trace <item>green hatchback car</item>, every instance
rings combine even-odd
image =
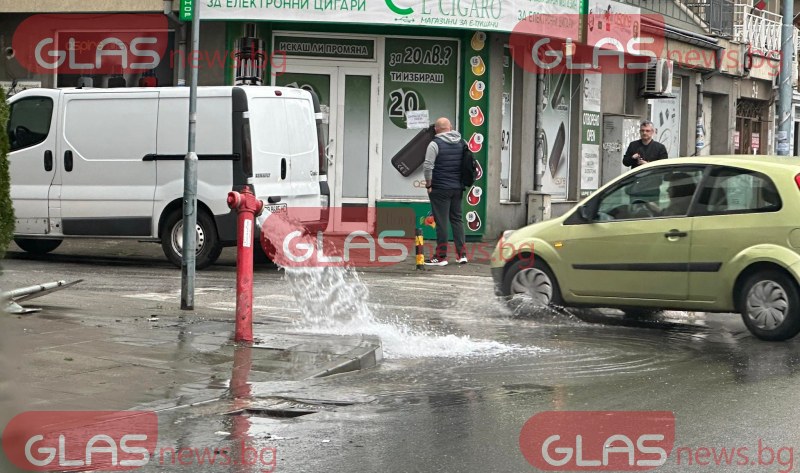
[[[769,340],[787,340],[800,331],[800,158],[753,156],[716,156],[708,157],[667,159],[641,166],[608,183],[563,216],[504,233],[492,256],[492,271],[496,294],[509,299],[516,295],[527,295],[540,305],[550,305],[619,308],[631,316],[664,309],[715,312],[740,312],[747,328],[758,338]]]

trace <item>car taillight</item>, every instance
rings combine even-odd
[[[798,187],[799,190],[800,188],[800,174],[799,174],[795,176],[795,180],[796,184]]]

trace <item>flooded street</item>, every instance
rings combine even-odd
[[[406,280],[399,286],[377,278],[365,278],[374,299],[392,301],[374,308],[380,316],[399,317],[411,326],[470,338],[475,345],[454,346],[451,355],[424,356],[425,343],[419,347],[420,355],[392,355],[389,348],[384,363],[374,370],[316,381],[312,389],[321,398],[328,392],[349,392],[375,401],[343,408],[334,413],[270,425],[270,431],[293,440],[278,443],[281,461],[295,471],[534,471],[520,454],[519,433],[526,421],[537,412],[554,411],[673,411],[676,418],[675,448],[683,448],[680,455],[673,453],[658,471],[725,470],[793,471],[795,445],[800,445],[794,395],[800,385],[797,375],[800,365],[800,347],[796,342],[767,344],[751,337],[737,316],[669,313],[654,321],[626,321],[612,312],[580,314],[592,323],[543,311],[526,317],[513,315],[491,298],[489,279],[444,276],[423,282]],[[727,465],[725,457],[706,456],[703,450],[736,449],[738,455]],[[413,308],[401,303],[398,291],[414,300]],[[496,343],[495,348],[480,345],[488,342]],[[770,461],[769,449],[777,454]]]
[[[752,338],[737,315],[669,312],[646,320],[626,319],[616,311],[512,311],[494,298],[489,273],[474,265],[421,272],[371,270],[337,274],[287,273],[270,268],[257,268],[254,307],[257,334],[280,325],[286,333],[334,339],[363,332],[381,338],[383,359],[373,368],[330,376],[305,379],[271,378],[256,360],[239,363],[240,350],[233,353],[233,374],[221,371],[227,358],[218,354],[225,337],[203,335],[205,323],[224,320],[233,310],[233,267],[224,262],[198,275],[198,303],[204,307],[201,321],[187,327],[181,320],[166,326],[203,342],[204,356],[193,355],[181,363],[202,375],[200,365],[210,364],[216,379],[181,391],[222,389],[226,394],[197,403],[198,396],[168,408],[145,397],[128,407],[158,411],[160,449],[200,448],[230,456],[230,465],[197,461],[183,465],[176,458],[155,459],[140,471],[242,472],[273,471],[306,472],[399,472],[536,471],[520,453],[520,431],[534,414],[551,411],[667,411],[675,414],[675,448],[658,471],[794,471],[800,438],[796,394],[800,388],[800,342],[768,343]],[[167,265],[152,264],[141,256],[92,263],[88,256],[38,261],[12,257],[4,263],[4,282],[26,284],[49,275],[89,275],[86,282],[53,301],[41,299],[46,317],[75,312],[81,298],[100,291],[132,303],[167,304],[177,301],[178,274]],[[167,346],[171,335],[144,322],[138,337],[159,333],[159,347]],[[101,327],[111,315],[84,313],[84,323]],[[127,389],[135,400],[136,385]]]

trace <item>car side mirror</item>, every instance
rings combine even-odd
[[[597,213],[593,206],[586,204],[588,205],[581,205],[578,210],[579,214],[584,221],[594,221]]]

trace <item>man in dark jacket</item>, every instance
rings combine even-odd
[[[657,160],[668,158],[668,154],[664,145],[654,140],[653,137],[655,131],[653,123],[648,120],[644,120],[640,126],[640,133],[641,139],[630,143],[624,155],[623,164],[632,168]]]
[[[438,118],[435,123],[435,137],[427,148],[423,169],[436,227],[437,247],[430,259],[425,261],[425,265],[447,266],[448,218],[453,230],[453,236],[456,249],[458,263],[462,264],[467,263],[462,215],[463,185],[461,181],[461,174],[464,144],[460,134],[452,130],[450,121],[446,118]]]

